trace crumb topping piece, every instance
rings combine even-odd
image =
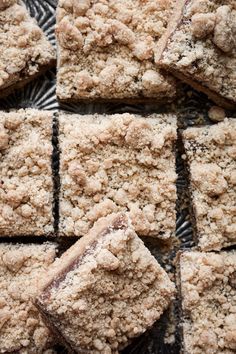
[[[38,311],[32,303],[33,298],[36,296],[38,289],[39,277],[43,277],[49,265],[54,261],[56,252],[56,246],[52,244],[47,243],[40,245],[9,244],[1,243],[0,246],[0,353],[5,353],[16,352],[20,354],[31,353],[42,353],[53,344],[53,338],[51,334],[44,324]]]
[[[226,114],[224,109],[220,107],[216,106],[212,106],[208,112],[208,115],[211,120],[215,122],[219,122],[224,120],[226,118]]]
[[[219,354],[227,353],[228,354],[235,353],[236,347],[236,315],[235,311],[236,307],[236,252],[223,252],[219,254],[212,253],[186,252],[180,256],[181,291],[182,297],[183,321],[184,347],[185,353],[198,354],[204,353]]]
[[[68,236],[80,236],[85,235],[96,220],[113,212],[128,211],[136,231],[140,235],[167,238],[173,235],[175,228],[176,177],[174,148],[177,135],[176,130],[176,120],[174,116],[166,115],[154,115],[144,118],[129,114],[119,114],[112,116],[87,116],[65,115],[61,114],[59,119],[60,127],[60,134],[59,138],[61,153],[60,159],[61,165],[60,175],[61,179],[60,210],[60,234]]]
[[[158,319],[169,304],[175,292],[174,287],[167,274],[160,266],[141,240],[137,236],[127,217],[123,214],[114,214],[105,218],[101,218],[87,235],[81,239],[59,259],[55,263],[50,270],[42,292],[37,301],[38,305],[45,316],[50,316],[52,323],[61,333],[65,341],[75,350],[79,352],[88,351],[92,353],[114,354],[127,345],[131,339],[144,332]]]
[[[12,85],[16,84],[37,74],[40,70],[40,68],[51,64],[55,59],[55,52],[51,45],[34,19],[30,17],[24,5],[18,1],[10,0],[0,0],[0,84],[0,90],[3,90]]]
[[[177,73],[181,73],[186,77],[197,82],[226,99],[236,103],[236,40],[236,9],[234,0],[222,0],[218,1],[212,0],[193,0],[189,1],[185,1],[181,21],[179,21],[176,29],[170,35],[160,61],[161,65]]]
[[[57,93],[60,99],[94,99],[98,98],[109,99],[136,99],[144,97],[154,98],[163,97],[172,97],[176,94],[175,82],[172,77],[158,71],[153,62],[154,56],[158,41],[166,29],[173,5],[173,0],[134,0],[129,0],[124,3],[122,0],[95,0],[87,1],[59,0],[57,12],[57,25],[56,30],[59,47],[59,67],[57,87]]]
[[[196,220],[197,232],[197,236],[199,239],[199,245],[202,250],[219,250],[224,247],[236,244],[236,144],[236,119],[225,119],[224,121],[216,125],[199,128],[189,128],[183,133],[185,148],[189,165],[192,197]]]
[[[19,111],[8,113],[1,112],[0,115],[0,236],[17,236],[32,235],[36,236],[48,234],[53,232],[53,217],[52,213],[53,195],[53,187],[51,163],[52,151],[52,146],[51,142],[52,134],[52,113],[44,111],[30,110],[19,110]]]

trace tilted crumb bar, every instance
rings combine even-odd
[[[52,124],[53,114],[50,112],[33,110],[32,109],[15,111],[10,113],[0,112],[0,236],[26,236],[31,235],[36,236],[45,235],[53,233],[53,198],[52,157]]]
[[[146,331],[161,315],[170,303],[175,291],[174,285],[170,280],[166,272],[162,268],[137,236],[126,215],[119,212],[100,219],[89,232],[86,236],[82,238],[55,262],[49,270],[41,292],[37,298],[36,303],[47,323],[50,323],[52,329],[59,334],[67,347],[79,353],[83,352],[107,354],[116,354],[129,343],[131,339]]]
[[[48,40],[33,18],[31,18],[26,9],[23,2],[15,0],[0,0],[0,97],[8,94],[14,89],[22,86],[48,68],[49,68],[55,64],[55,52]]]
[[[216,354],[233,354],[236,350],[236,252],[223,252],[218,254],[214,253],[186,252],[180,255],[179,265],[180,279],[180,287],[182,303],[183,319],[183,354],[203,354],[207,353]]]
[[[43,278],[48,267],[54,261],[56,254],[56,245],[49,243],[39,245],[33,244],[21,244],[1,243],[0,246],[0,353],[36,354],[45,353],[51,353],[51,351],[46,351],[54,342],[53,336],[43,322],[40,314],[32,302],[38,291],[40,278]]]
[[[60,114],[59,120],[60,168],[61,189],[60,194],[60,216],[59,231],[61,235],[70,236],[84,236],[96,220],[113,212],[128,211],[136,232],[140,235],[157,237],[165,239],[174,235],[176,215],[175,211],[176,195],[175,148],[176,134],[176,117],[171,115],[152,115],[145,118],[130,114],[117,114],[112,116],[100,115],[84,115],[86,116]]]
[[[195,214],[197,236],[200,248],[203,250],[219,250],[224,247],[236,244],[236,119],[226,119],[222,122],[216,125],[199,128],[188,128],[183,134],[185,149],[189,167],[192,201]]]
[[[73,0],[59,0],[57,12],[57,23],[56,32],[57,36],[59,61],[58,65],[57,94],[60,100],[94,100],[98,99],[109,100],[138,101],[148,99],[162,100],[164,98],[173,98],[176,93],[176,85],[173,77],[158,70],[154,63],[154,52],[158,50],[158,41],[166,29],[173,7],[174,0],[125,0],[85,0],[81,1]]]
[[[163,38],[162,50],[159,51],[156,60],[160,66],[166,69],[195,88],[204,92],[217,103],[225,106],[229,108],[236,107],[236,9],[235,0],[181,0],[176,3],[175,13],[178,15],[173,18],[166,33]]]

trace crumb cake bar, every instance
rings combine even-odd
[[[33,110],[21,110],[8,113],[0,112],[0,236],[26,236],[31,235],[36,236],[45,235],[53,233],[53,216],[52,212],[53,200],[53,183],[51,162],[52,158],[52,126],[53,114],[49,112]]]
[[[175,231],[176,174],[175,165],[176,117],[169,115],[152,115],[145,118],[129,114],[117,114],[112,116],[100,115],[88,115],[84,116],[60,114],[59,120],[60,168],[61,189],[60,194],[60,217],[59,230],[61,236],[84,236],[96,220],[113,212],[124,211],[128,210],[136,232],[140,235],[157,237],[165,239],[171,237]]]
[[[161,67],[166,69],[198,90],[202,91],[217,103],[228,108],[236,107],[236,7],[235,0],[179,0],[176,4],[175,14],[177,14],[170,22],[168,29],[162,40],[162,47],[156,57],[156,61]]]
[[[173,98],[176,92],[175,78],[158,70],[154,62],[154,53],[157,49],[157,42],[166,29],[173,6],[174,0],[126,0],[85,0],[81,1],[73,0],[59,0],[57,12],[57,25],[56,30],[58,45],[58,54],[59,58],[58,67],[57,94],[60,100],[110,100],[141,101],[148,98],[158,100],[165,98]]]
[[[207,126],[200,128],[188,128],[183,134],[185,149],[188,163],[190,178],[190,186],[196,225],[196,235],[201,249],[205,251],[214,250],[219,250],[224,247],[236,244],[236,119],[226,119],[217,125]]]
[[[21,244],[1,243],[0,246],[0,353],[17,353],[19,354],[48,353],[44,350],[53,345],[54,341],[52,334],[44,324],[40,314],[37,309],[33,304],[33,300],[38,290],[40,277],[43,277],[49,265],[54,261],[56,253],[56,245],[48,243],[39,245],[33,244]]]
[[[89,232],[90,233],[76,242],[49,270],[46,281],[42,286],[42,290],[36,300],[36,304],[47,322],[56,333],[60,333],[65,345],[79,353],[96,353],[107,354],[116,353],[127,345],[131,339],[144,332],[158,319],[169,304],[175,292],[174,284],[170,280],[167,274],[158,263],[136,234],[129,220],[125,214],[119,213],[100,219]]]
[[[218,253],[185,252],[180,255],[179,265],[180,279],[180,287],[182,303],[183,321],[183,354],[202,354],[206,353],[213,354],[233,354],[236,350],[236,251]]]
[[[55,53],[53,48],[42,31],[39,27],[34,19],[30,17],[23,3],[23,2],[15,0],[0,0],[0,97],[9,94],[11,90],[22,86],[47,69],[55,64]]]

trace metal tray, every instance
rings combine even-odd
[[[139,114],[155,112],[157,113],[175,111],[178,117],[178,122],[180,131],[188,126],[207,124],[213,124],[208,118],[207,112],[213,103],[208,100],[205,95],[199,93],[184,85],[180,88],[181,94],[178,100],[174,103],[166,106],[146,105],[101,104],[97,103],[83,104],[61,104],[57,101],[55,92],[56,70],[50,70],[45,74],[26,86],[25,88],[14,92],[7,98],[0,100],[0,110],[6,110],[24,108],[32,108],[57,111],[62,110],[69,112],[82,114],[95,113],[111,113],[133,112]],[[169,273],[174,277],[174,270],[173,261],[177,252],[181,249],[190,248],[194,246],[193,235],[193,230],[190,217],[190,213],[191,207],[188,195],[188,187],[186,170],[182,158],[181,160],[182,148],[180,138],[177,146],[176,161],[178,177],[177,184],[178,199],[177,204],[177,213],[176,236],[172,243],[168,244],[164,244],[158,241],[148,238],[143,239],[148,248]],[[176,354],[180,353],[181,347],[181,322],[179,316],[179,302],[177,298],[175,302],[171,307],[152,328],[143,335],[132,342],[132,344],[121,353],[125,354]],[[39,24],[46,34],[53,45],[55,45],[55,37],[54,30],[55,20],[56,0],[24,0],[24,1],[32,16],[35,17]],[[68,248],[73,241],[64,240],[58,240],[62,249]],[[66,353],[65,349],[59,347],[55,348],[57,353]],[[58,166],[58,154],[54,154],[55,166]],[[236,112],[228,112],[229,116],[236,116]],[[33,240],[24,240],[25,242]]]

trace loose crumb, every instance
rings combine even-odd
[[[224,109],[220,107],[216,106],[212,106],[208,112],[208,115],[211,120],[215,122],[219,122],[224,120],[226,118],[226,114]]]

